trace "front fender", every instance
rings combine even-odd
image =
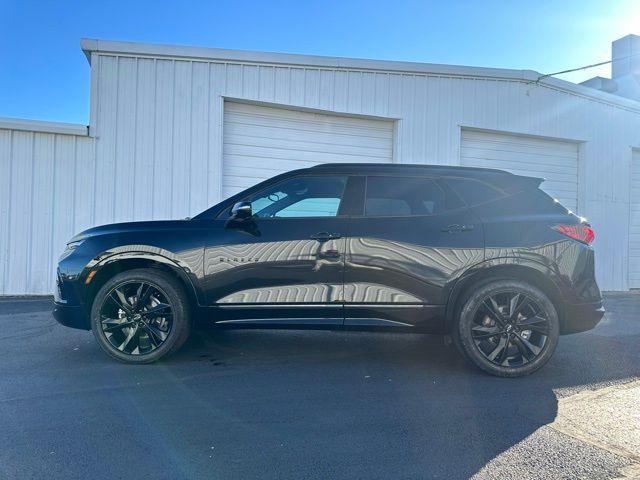
[[[101,272],[119,262],[143,266],[160,265],[171,270],[181,279],[189,291],[187,293],[192,296],[200,305],[203,291],[199,288],[203,262],[203,249],[195,249],[191,251],[177,254],[158,247],[139,245],[122,245],[105,251],[93,258],[85,267],[80,275],[83,285],[88,279],[97,277]]]

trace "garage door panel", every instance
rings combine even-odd
[[[338,132],[323,130],[319,128],[314,128],[307,130],[295,129],[280,125],[273,125],[263,126],[243,124],[226,123],[225,135],[230,136],[239,134],[244,137],[260,139],[277,139],[297,141],[304,139],[317,143],[358,146],[375,146],[383,148],[389,143],[389,137],[365,135],[356,131],[350,132]]]
[[[224,135],[224,144],[233,149],[233,153],[243,154],[249,150],[257,148],[268,149],[298,151],[309,151],[321,153],[367,155],[388,157],[392,151],[385,144],[379,147],[365,144],[361,146],[333,144],[326,142],[316,142],[292,139],[268,138],[244,137],[240,135]]]
[[[375,139],[382,138],[391,138],[392,132],[375,128],[365,128],[339,124],[327,125],[324,118],[319,117],[313,121],[309,121],[304,123],[295,121],[276,121],[269,118],[259,119],[259,121],[252,121],[252,117],[240,118],[230,115],[227,118],[227,125],[230,127],[253,129],[254,131],[262,129],[274,129],[283,132],[302,132],[323,133],[335,135],[347,139],[351,137],[360,138],[358,137]]]
[[[262,149],[257,147],[244,153],[230,153],[228,157],[229,161],[238,160],[236,161],[254,162],[258,159],[282,160],[294,162],[300,161],[303,162],[312,162],[313,165],[320,163],[329,163],[342,162],[357,163],[383,161],[387,157],[376,155],[366,155],[338,154],[323,152],[314,152],[295,150]],[[320,156],[322,160],[317,160]],[[302,168],[297,166],[293,168]]]
[[[365,119],[306,112],[298,112],[281,108],[265,107],[254,105],[245,105],[242,113],[237,112],[235,105],[227,107],[234,102],[227,102],[225,109],[225,122],[232,124],[269,127],[275,126],[290,130],[316,132],[326,132],[345,135],[352,135],[376,138],[382,137],[391,138],[394,132],[387,127],[387,122],[382,122],[378,120],[369,120]],[[326,117],[330,117],[332,121],[328,122]],[[269,114],[265,114],[268,108]]]
[[[480,141],[476,141],[472,142],[465,142],[468,147],[474,149],[478,149],[493,152],[493,154],[500,154],[500,152],[512,153],[515,149],[523,154],[555,158],[553,157],[572,159],[574,158],[574,149],[560,148],[555,148],[551,145],[542,147],[512,143],[503,143],[499,144],[494,142],[488,142],[484,143]]]
[[[225,102],[223,137],[223,196],[229,196],[275,175],[291,170],[308,167],[322,163],[346,162],[351,163],[377,162],[391,163],[393,153],[393,122],[291,110],[287,109],[230,102]]]
[[[577,207],[578,175],[578,145],[573,142],[546,139],[502,133],[462,130],[460,157],[461,165],[500,169],[519,175],[541,177],[546,179],[540,187],[572,211],[576,211]]]
[[[564,154],[571,156],[576,144],[571,142],[541,138],[523,135],[517,135],[505,133],[464,130],[464,136],[468,144],[477,145],[481,145],[490,148],[512,150],[515,145],[518,150],[531,151],[549,152],[553,154]]]
[[[575,156],[545,155],[541,155],[534,152],[526,152],[518,151],[518,156],[514,158],[513,151],[499,150],[495,150],[472,147],[465,144],[462,150],[463,155],[480,159],[485,159],[500,160],[510,162],[515,162],[524,164],[539,163],[540,160],[543,160],[545,165],[557,167],[566,167],[566,165],[576,163]]]

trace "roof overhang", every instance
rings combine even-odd
[[[60,122],[53,122],[25,119],[10,118],[0,117],[0,129],[4,129],[48,133],[82,136],[88,136],[88,127],[84,125]]]
[[[151,44],[132,42],[109,41],[94,39],[81,39],[81,47],[90,63],[92,53],[112,55],[170,58],[182,58],[190,60],[233,62],[279,65],[291,65],[303,67],[343,69],[390,72],[511,80],[543,85],[609,104],[640,112],[640,102],[628,99],[563,80],[551,77],[544,77],[541,73],[531,70],[506,69],[411,62],[349,58],[296,54],[250,51],[174,45]]]

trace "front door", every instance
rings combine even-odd
[[[249,219],[237,221],[227,219],[217,220],[218,225],[205,252],[205,278],[204,285],[207,304],[216,309],[215,320],[226,323],[335,326],[343,323],[343,285],[345,238],[349,220],[341,213],[341,205],[348,177],[336,175],[309,175],[290,178],[268,187],[244,200],[251,202],[253,216]]]
[[[470,266],[481,261],[484,255],[482,227],[475,215],[455,196],[448,197],[446,186],[431,178],[411,177],[369,176],[367,180],[363,214],[352,218],[346,248],[345,287],[345,324],[357,326],[380,326],[418,328],[423,331],[439,331],[446,302],[445,287]]]

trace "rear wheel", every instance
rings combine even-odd
[[[120,273],[105,283],[95,297],[92,308],[91,319],[92,330],[101,348],[110,356],[126,363],[150,363],[172,353],[182,346],[188,337],[191,327],[188,300],[180,284],[167,274],[151,269],[137,269]]]
[[[501,280],[484,284],[470,294],[461,308],[457,325],[454,331],[454,339],[465,357],[482,370],[497,376],[508,377],[517,377],[532,373],[542,367],[554,353],[559,337],[559,322],[557,312],[553,304],[545,294],[537,288],[523,282],[512,280]]]

